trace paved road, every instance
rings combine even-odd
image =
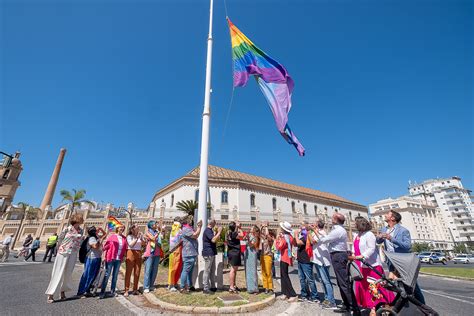
[[[463,268],[474,269],[474,263],[464,264],[453,264],[455,263],[451,261],[446,264],[448,265],[444,265],[440,263],[433,264],[431,265],[426,263],[422,263],[421,266],[424,267],[436,267],[455,268]]]
[[[46,303],[46,297],[44,293],[49,281],[52,264],[25,262],[12,258],[10,262],[0,264],[0,315],[69,315],[73,314],[82,315],[155,315],[164,313],[154,308],[141,297],[131,297],[130,301],[122,297],[103,300],[93,298],[69,300],[50,304]],[[474,303],[471,296],[474,291],[474,282],[456,280],[425,276],[420,276],[419,281],[424,291],[427,303],[442,315],[473,315]],[[330,311],[323,311],[312,303],[296,303],[290,304],[278,300],[274,305],[260,312],[251,314],[252,316],[261,315],[296,315],[300,316],[307,315],[336,315]],[[300,290],[297,269],[291,269],[290,276],[296,291]],[[78,264],[73,277],[76,286],[83,268]],[[410,311],[403,315],[417,315]],[[339,298],[339,292],[336,288],[336,297]],[[76,293],[72,291],[68,296],[72,296]],[[317,289],[322,290],[319,283]],[[119,283],[119,289],[124,286]]]

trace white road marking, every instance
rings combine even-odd
[[[288,308],[286,310],[281,313],[277,314],[277,316],[280,316],[293,315],[295,311],[296,311],[299,305],[295,301],[294,303],[290,303]]]
[[[130,311],[137,315],[143,315],[147,313],[142,309],[137,306],[124,297],[123,296],[119,296],[115,298],[118,302]]]
[[[441,294],[437,292],[429,290],[424,290],[422,291],[430,294],[439,296],[447,298],[453,300],[461,302],[472,305],[474,305],[474,302],[465,300],[458,298],[443,294]]]
[[[16,261],[14,262],[4,262],[0,263],[0,266],[17,266],[28,265],[37,264],[41,264],[44,262],[30,262],[32,261],[27,262],[23,261]]]

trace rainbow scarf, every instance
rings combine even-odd
[[[125,226],[113,216],[109,216],[108,218],[107,227],[108,231],[111,232],[115,232],[116,228],[120,226]]]
[[[180,238],[179,234],[181,230],[181,224],[178,222],[174,222],[171,229],[170,238],[170,249],[171,249],[175,248],[178,244],[180,240]]]
[[[300,156],[304,156],[306,151],[288,125],[288,114],[291,108],[291,96],[294,85],[293,81],[284,67],[256,46],[227,18],[229,24],[232,46],[232,54],[234,71],[233,74],[233,83],[234,87],[241,87],[245,86],[250,76],[254,75],[272,111],[278,130],[285,140],[296,148]]]

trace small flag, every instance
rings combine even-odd
[[[120,226],[125,226],[113,216],[109,216],[108,218],[107,227],[109,232],[111,232],[115,231],[116,228]]]
[[[284,67],[256,46],[227,18],[229,24],[232,46],[232,53],[234,73],[233,74],[233,83],[234,87],[241,87],[245,86],[250,76],[254,75],[271,109],[278,129],[283,138],[290,144],[296,148],[300,156],[304,156],[306,151],[288,125],[288,114],[291,108],[291,96],[294,85],[293,81]]]

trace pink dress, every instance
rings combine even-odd
[[[390,303],[394,298],[394,293],[382,287],[379,288],[378,291],[381,296],[380,298],[376,298],[371,294],[369,284],[367,277],[375,278],[373,279],[377,280],[381,277],[378,275],[368,267],[364,267],[360,261],[356,260],[355,262],[359,267],[364,278],[363,280],[355,282],[355,292],[356,300],[359,306],[365,308],[372,308],[376,307],[380,303]],[[360,240],[358,236],[354,241],[354,256],[360,256],[361,254],[359,246]],[[382,266],[378,265],[373,267],[382,274],[384,273]]]

